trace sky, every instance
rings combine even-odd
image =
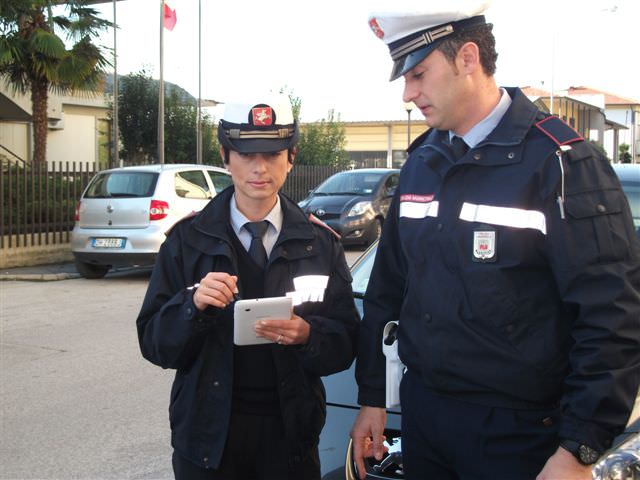
[[[324,0],[318,3],[299,0],[200,0],[202,13],[201,98],[224,102],[239,101],[263,92],[286,90],[302,100],[301,121],[308,122],[326,118],[331,109],[344,121],[389,120],[408,118],[402,99],[403,79],[388,82],[391,64],[387,46],[372,33],[367,22],[370,12],[396,8],[405,0]],[[581,85],[596,88],[640,101],[639,52],[640,0],[494,0],[485,15],[494,25],[498,54],[496,81],[503,86],[530,86],[558,90]],[[117,2],[117,71],[123,75],[145,69],[155,78],[159,77],[160,0],[123,0]],[[198,0],[165,0],[177,13],[177,23],[173,31],[164,30],[164,80],[177,84],[198,98]],[[103,18],[113,20],[113,4],[97,5]],[[99,40],[104,46],[113,47],[113,30],[109,30]],[[210,113],[219,117],[221,110],[215,109]],[[442,0],[443,5],[450,5],[453,0]],[[416,109],[411,119],[421,115]]]

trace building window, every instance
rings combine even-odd
[[[383,168],[387,166],[387,151],[350,151],[349,154],[349,158],[355,169],[356,168]]]

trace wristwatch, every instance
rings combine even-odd
[[[596,450],[587,445],[572,440],[564,439],[560,443],[561,447],[569,452],[583,465],[591,465],[597,462],[601,454]]]

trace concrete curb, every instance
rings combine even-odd
[[[80,274],[76,273],[60,273],[54,274],[50,273],[44,274],[33,274],[23,273],[21,274],[0,274],[0,281],[27,281],[38,282],[57,281],[61,280],[81,278]]]

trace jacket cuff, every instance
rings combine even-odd
[[[358,404],[362,406],[368,406],[373,407],[386,408],[386,393],[384,390],[374,389],[366,387],[360,387],[358,394]]]
[[[601,453],[605,452],[612,444],[614,436],[611,432],[593,423],[583,421],[572,417],[565,416],[561,418],[558,434],[559,438],[564,439],[573,440],[581,444],[585,444]]]
[[[187,297],[183,307],[186,318],[192,322],[194,330],[197,332],[207,330],[216,325],[222,310],[214,307],[209,306],[203,311],[198,310],[193,301],[195,291],[190,293]]]
[[[312,359],[320,354],[321,350],[320,346],[321,336],[314,334],[314,329],[312,324],[310,322],[310,327],[309,336],[306,344],[300,346],[299,351],[305,355],[308,359]]]

